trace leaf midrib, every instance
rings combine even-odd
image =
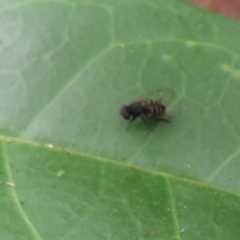
[[[222,188],[210,185],[205,182],[200,181],[188,178],[184,178],[180,176],[176,176],[171,174],[158,171],[151,169],[145,168],[116,160],[108,158],[101,156],[94,155],[92,154],[65,148],[49,144],[44,144],[16,137],[8,136],[4,135],[0,135],[0,141],[1,139],[4,144],[12,143],[10,142],[32,146],[50,151],[52,151],[60,153],[69,154],[73,156],[75,156],[87,158],[92,160],[106,163],[117,166],[120,166],[140,171],[149,174],[156,176],[160,176],[166,180],[170,179],[173,180],[179,180],[177,181],[193,184],[198,186],[212,189],[214,191],[218,191],[224,193],[230,194],[236,196],[240,198],[240,193],[233,192]]]

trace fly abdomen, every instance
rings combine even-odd
[[[164,114],[165,106],[159,102],[157,101],[152,101],[152,105],[153,111],[151,118],[156,118]]]

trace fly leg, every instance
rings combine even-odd
[[[136,119],[136,117],[132,117],[130,120],[130,123]]]
[[[132,117],[129,122],[128,126],[127,126],[126,130],[129,130],[131,122],[133,122],[136,118],[137,117]]]
[[[141,117],[142,121],[145,123],[147,123],[144,117]]]
[[[168,123],[171,123],[171,120],[167,118],[163,117],[162,117],[157,118],[161,121]]]

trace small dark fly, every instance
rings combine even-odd
[[[131,104],[122,106],[120,113],[123,117],[124,119],[129,120],[131,122],[140,117],[143,121],[150,119],[158,120],[170,123],[172,118],[179,114],[179,112],[178,111],[172,112],[167,111],[167,109],[166,104],[170,101],[175,97],[175,94],[173,90],[169,89],[164,89],[156,91],[155,91],[150,95],[154,95],[158,97],[152,98],[145,98],[134,101]]]

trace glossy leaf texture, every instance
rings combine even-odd
[[[1,0],[0,20],[0,180],[1,238],[6,239],[174,239],[182,240],[203,239],[238,239],[240,234],[240,179],[239,175],[240,157],[240,126],[238,105],[240,86],[240,47],[239,42],[240,24],[179,1],[102,0],[68,1],[31,1]],[[161,123],[146,124],[138,119],[126,130],[128,123],[119,114],[120,107],[157,89],[173,89],[177,96],[169,108],[179,108],[181,113],[171,124]]]

